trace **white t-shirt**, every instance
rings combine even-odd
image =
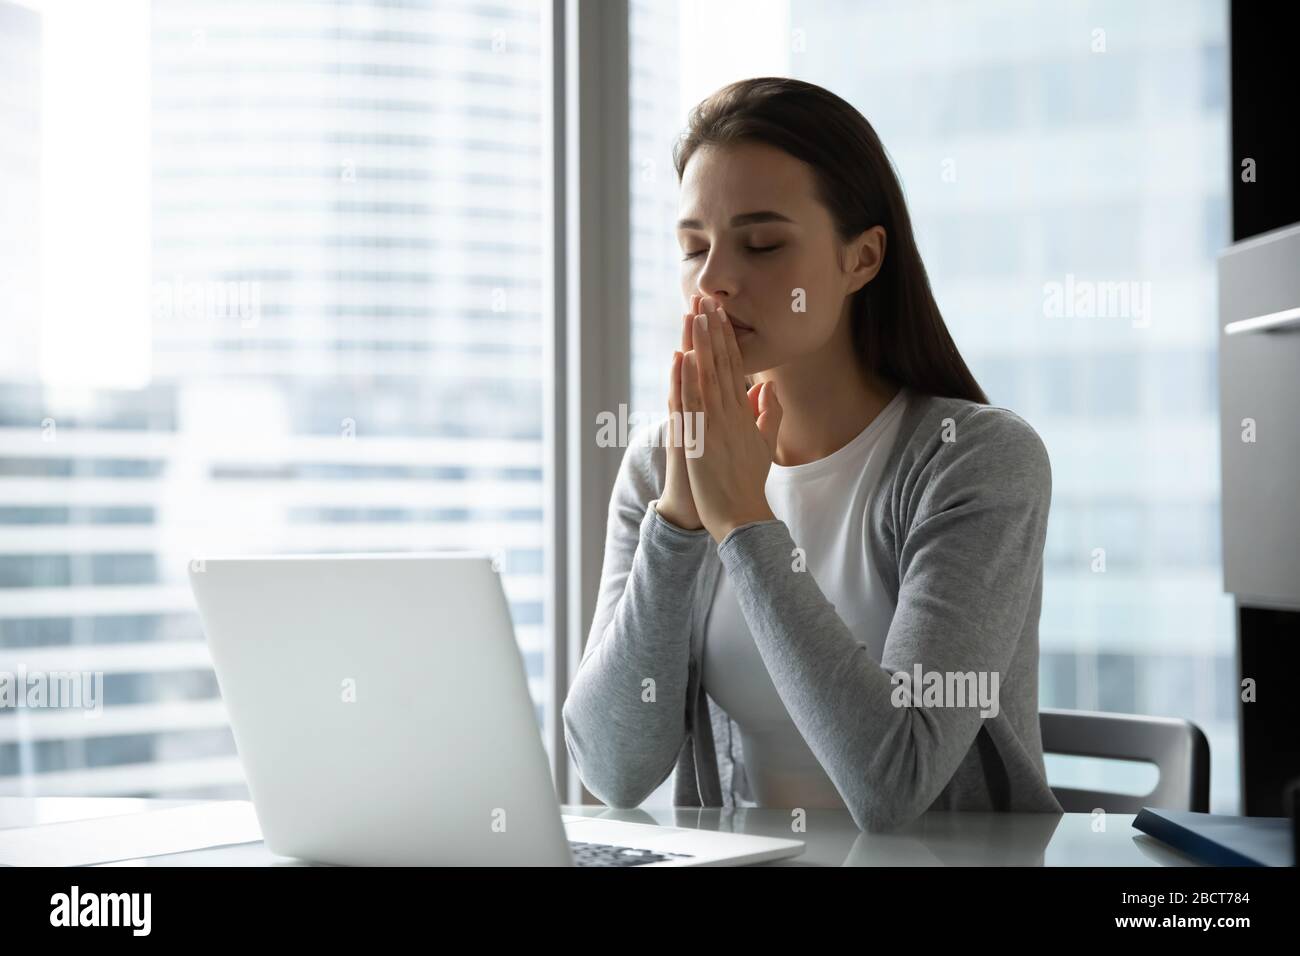
[[[796,466],[772,465],[765,488],[771,512],[787,525],[797,548],[802,549],[806,568],[843,621],[878,664],[895,608],[872,565],[866,542],[870,504],[905,410],[908,392],[904,386],[859,435],[829,456]],[[844,808],[843,799],[790,718],[759,653],[724,569],[719,575],[705,631],[702,674],[703,688],[740,726],[745,771],[758,807]]]

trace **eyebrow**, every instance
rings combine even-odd
[[[773,222],[795,223],[791,219],[774,211],[758,211],[742,214],[732,217],[730,224],[732,228],[758,223]],[[677,222],[677,229],[702,229],[704,225],[697,219],[682,219]]]

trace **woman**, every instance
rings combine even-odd
[[[681,188],[682,346],[671,362],[667,419],[652,440],[634,443],[625,454],[610,504],[602,582],[590,637],[563,711],[568,749],[588,790],[612,807],[635,807],[673,772],[676,806],[847,807],[860,829],[880,830],[910,822],[929,809],[1062,811],[1045,780],[1037,703],[1038,625],[1052,473],[1045,448],[1032,427],[1007,409],[992,407],[957,352],[929,287],[897,178],[874,130],[852,106],[822,88],[787,78],[758,78],[730,84],[697,106],[674,155]],[[699,436],[673,425],[703,421]]]

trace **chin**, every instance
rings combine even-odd
[[[741,363],[744,376],[752,376],[769,370],[780,364],[779,362],[774,363],[762,350],[751,346],[741,348]]]
[[[743,374],[747,376],[763,370],[765,366],[760,357],[760,349],[750,344],[742,344],[738,343],[741,359]]]

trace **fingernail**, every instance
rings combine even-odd
[[[707,316],[703,313],[701,313],[696,316],[696,329],[703,332],[707,335],[708,328],[707,327]]]

